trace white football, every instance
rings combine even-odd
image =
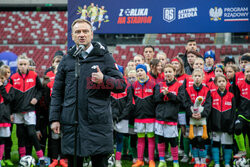
[[[35,160],[32,156],[28,155],[27,156],[23,156],[20,160],[19,163],[19,167],[34,167],[35,165]]]

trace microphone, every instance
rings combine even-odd
[[[79,48],[74,52],[73,57],[77,57],[85,48],[85,46],[83,45],[79,45]]]

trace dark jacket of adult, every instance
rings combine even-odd
[[[188,75],[192,75],[192,73],[194,69],[189,65],[185,67],[185,73]]]
[[[110,53],[99,43],[92,43],[94,48],[88,55],[87,59],[79,58],[80,67],[79,68],[80,73],[79,77],[78,96],[78,123],[79,121],[77,139],[77,156],[83,157],[104,154],[108,154],[113,152],[113,133],[112,118],[110,96],[111,91],[117,93],[125,92],[126,84],[121,74],[115,66],[115,61]],[[61,143],[62,153],[66,155],[74,155],[74,126],[76,109],[76,90],[75,67],[76,58],[72,56],[76,49],[76,45],[73,48],[69,50],[68,55],[64,56],[58,67],[58,71],[55,80],[52,93],[50,111],[50,116],[49,118],[50,122],[56,121],[60,121],[62,134]],[[98,65],[104,76],[102,84],[96,84],[91,81],[91,76],[93,72],[97,72],[96,66]]]
[[[3,65],[5,64],[1,61],[0,62],[0,67]]]

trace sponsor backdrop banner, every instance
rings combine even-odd
[[[227,32],[250,32],[249,10],[250,6],[249,0],[204,0],[202,1],[192,0],[118,0],[68,0],[68,14],[69,18],[68,25],[70,27],[73,21],[78,18],[84,18],[92,22],[95,33],[103,34],[104,33],[184,33]],[[71,34],[71,28],[68,28],[68,33]]]

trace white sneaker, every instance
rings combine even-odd
[[[173,161],[173,157],[171,155],[170,157],[165,160],[167,161]]]
[[[115,167],[122,167],[121,162],[121,160],[116,160],[115,163]]]
[[[171,155],[168,151],[166,155],[165,153],[165,159],[167,159],[171,157]]]
[[[179,157],[180,156],[184,156],[184,150],[179,149],[178,152]]]
[[[185,163],[187,163],[189,159],[189,158],[185,153],[183,157],[180,161],[180,162]]]
[[[133,164],[136,163],[137,159],[138,158],[133,158]]]
[[[226,165],[224,166],[226,167],[230,167],[230,165],[228,164]]]
[[[146,157],[144,157],[144,161],[148,164],[149,163],[149,159]]]
[[[213,167],[220,167],[220,164],[215,164],[215,166]]]
[[[245,156],[246,156],[246,151],[240,151],[235,155],[232,157],[237,159],[242,157]]]

